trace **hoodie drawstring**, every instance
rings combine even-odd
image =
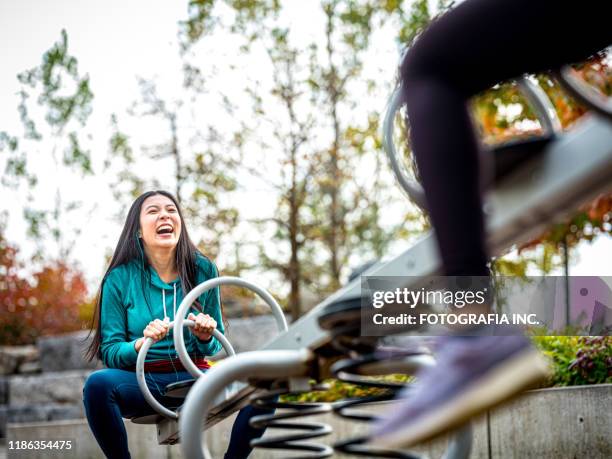
[[[176,288],[177,284],[175,283],[173,286],[173,320],[175,320],[176,316]],[[167,317],[169,320],[166,310],[165,291],[166,290],[162,288],[162,303],[163,307],[164,315],[163,319],[165,320]]]
[[[177,319],[176,318],[176,298],[177,292],[176,294],[176,289],[177,283],[173,284],[174,288],[173,309],[173,320]]]
[[[173,286],[173,321],[176,317],[176,289],[177,285],[176,282]],[[162,302],[164,314],[164,320],[169,318],[167,314],[166,305],[165,290],[166,289],[162,288]],[[174,371],[175,375],[177,374],[177,370],[174,364],[174,359],[178,357],[175,351],[174,357],[170,354],[170,350],[168,347],[167,352],[169,359],[172,364]],[[157,387],[156,381],[155,384],[159,392],[163,393],[159,387]],[[167,336],[165,337],[168,339],[170,338]]]

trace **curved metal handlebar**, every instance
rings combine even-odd
[[[270,306],[280,332],[287,331],[288,328],[286,320],[280,306],[269,292],[255,284],[240,278],[227,276],[225,277],[219,277],[208,280],[198,285],[187,294],[181,303],[175,316],[174,344],[180,360],[187,371],[196,379],[200,377],[202,372],[193,362],[188,354],[184,341],[183,326],[184,317],[194,301],[202,294],[211,289],[221,285],[234,285],[246,288],[256,293]]]
[[[577,100],[601,115],[612,121],[612,98],[606,98],[581,80],[576,74],[571,66],[565,66],[555,73],[555,77],[566,91]]]
[[[383,147],[389,160],[391,167],[400,186],[407,194],[410,199],[419,207],[424,210],[426,209],[425,193],[420,184],[409,176],[401,165],[393,140],[393,132],[395,116],[403,105],[402,92],[402,88],[399,84],[392,94],[389,101],[383,123]]]
[[[392,169],[398,183],[414,204],[426,211],[426,200],[424,191],[421,185],[407,174],[405,169],[401,164],[398,154],[393,141],[393,132],[395,116],[404,104],[402,93],[402,85],[397,85],[389,100],[383,123],[383,147],[389,160]],[[526,77],[517,78],[518,87],[533,108],[545,134],[553,136],[562,131],[562,126],[552,103],[540,86]]]
[[[150,391],[146,383],[144,367],[146,356],[153,343],[153,338],[146,337],[139,352],[136,364],[136,375],[138,384],[145,399],[154,410],[163,416],[173,419],[178,419],[177,412],[170,410],[157,401]],[[219,340],[228,356],[234,356],[235,352],[231,344],[222,333],[215,329],[212,334],[215,338]],[[195,322],[191,320],[185,320],[181,325],[194,328]],[[172,327],[177,321],[169,322],[169,327]]]
[[[517,86],[530,104],[533,109],[545,135],[550,136],[556,135],[562,131],[562,125],[552,102],[541,87],[527,76],[516,79]]]
[[[203,423],[207,418],[209,409],[217,396],[230,383],[250,377],[273,378],[287,378],[293,376],[303,376],[308,374],[309,362],[314,358],[312,353],[306,349],[292,351],[286,350],[271,350],[246,352],[221,362],[210,369],[205,376],[197,380],[187,396],[183,408],[179,423],[181,446],[184,457],[196,459],[212,459],[206,447],[205,434],[202,430]]]

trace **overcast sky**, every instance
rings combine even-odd
[[[79,72],[89,74],[94,95],[94,109],[88,124],[95,167],[99,167],[108,150],[110,113],[125,114],[125,110],[139,95],[135,76],[155,77],[163,94],[172,96],[173,88],[180,88],[182,78],[177,36],[177,22],[186,17],[187,1],[140,0],[99,2],[76,0],[22,0],[16,1],[0,0],[0,48],[2,67],[0,71],[0,130],[18,134],[22,131],[16,108],[19,101],[16,95],[19,85],[15,75],[39,64],[43,53],[60,38],[60,29],[65,28],[69,35],[69,53],[78,58]],[[104,254],[117,240],[121,226],[111,218],[117,208],[108,189],[108,178],[100,175],[82,180],[52,169],[42,157],[37,165],[41,180],[36,197],[41,205],[52,205],[53,196],[59,182],[67,196],[75,196],[87,203],[77,223],[70,221],[67,225],[79,224],[83,232],[75,247],[75,257],[85,271],[90,282],[95,283],[104,268]],[[600,237],[594,245],[582,244],[576,254],[579,261],[572,268],[572,274],[612,276],[612,238]],[[25,194],[3,190],[0,211],[10,212],[6,236],[26,253],[31,252],[31,243],[24,235],[25,227],[20,216]],[[311,21],[302,2],[295,2],[296,23],[307,34]],[[377,54],[383,67],[394,68],[393,45]],[[161,162],[156,174],[164,180],[171,170]],[[130,131],[138,142],[148,138],[153,133]],[[261,190],[253,189],[249,196],[253,200]],[[212,46],[224,47],[223,41],[217,41]]]
[[[40,64],[43,53],[59,40],[61,29],[66,29],[69,35],[69,53],[78,58],[79,72],[89,74],[94,95],[93,112],[88,123],[88,131],[92,136],[91,148],[95,167],[99,167],[108,150],[108,140],[110,136],[110,115],[114,112],[121,114],[138,95],[136,76],[158,76],[168,87],[181,81],[180,69],[181,65],[177,50],[177,21],[185,16],[186,3],[175,1],[116,1],[100,2],[69,0],[49,1],[35,0],[11,1],[1,0],[0,5],[0,46],[3,65],[0,74],[0,129],[13,133],[22,133],[17,111],[19,85],[15,75]],[[70,176],[58,177],[43,157],[37,156],[37,164],[30,165],[39,172],[41,182],[35,197],[41,206],[51,206],[57,184],[61,183],[66,196],[83,200],[88,210],[95,209],[91,215],[81,214],[79,220],[84,235],[78,240],[75,255],[90,279],[100,275],[103,268],[103,257],[106,250],[116,242],[121,227],[112,219],[114,204],[110,196],[106,177],[96,176],[83,180]],[[1,206],[11,212],[7,233],[9,240],[14,241],[27,253],[31,243],[23,236],[25,227],[19,215],[24,204],[24,193],[8,193]],[[76,222],[65,222],[71,226]]]

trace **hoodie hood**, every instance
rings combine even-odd
[[[148,267],[151,279],[151,283],[156,287],[163,290],[174,290],[180,286],[180,278],[178,277],[173,280],[169,283],[164,282],[159,276],[155,269],[151,266]],[[175,287],[176,283],[178,285]]]
[[[175,284],[179,284],[180,287],[180,278],[178,277],[173,280],[169,283],[164,282],[152,266],[148,264],[148,274],[150,275],[151,283],[156,287],[162,290],[175,290]],[[135,259],[131,262],[141,271],[145,271],[144,262],[145,258],[144,249],[142,245],[142,241],[138,237],[137,243],[141,258],[140,260]]]

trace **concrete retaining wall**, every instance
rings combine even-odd
[[[9,424],[6,442],[6,452],[8,458],[53,458],[96,459],[104,457],[93,436],[85,420],[68,420],[49,423]],[[125,423],[128,434],[128,441],[131,454],[133,459],[165,459],[170,457],[170,449],[175,447],[157,445],[157,439],[155,426],[134,424],[129,421]],[[8,449],[11,440],[16,441],[41,440],[72,440],[72,449],[35,451],[17,450]]]
[[[579,458],[604,459],[612,458],[612,409],[612,385],[598,385],[533,391],[504,408],[492,411],[474,423],[474,442],[472,458],[484,459],[528,458],[549,459]],[[87,458],[102,457],[85,420],[34,424],[9,424],[7,440],[27,440],[47,438],[75,439],[75,450],[71,453],[64,451],[56,456],[50,453],[14,456],[19,457],[44,457]],[[130,449],[134,458],[181,458],[180,446],[162,447],[156,444],[155,428],[151,426],[138,426],[127,422]],[[308,418],[333,425],[334,434],[320,439],[325,443],[330,444],[340,439],[349,438],[366,432],[367,426],[353,422],[347,422],[333,415]],[[214,458],[222,458],[228,442],[234,415],[209,430],[207,434],[208,443]],[[447,439],[440,439],[417,450],[429,454],[431,458],[441,457]],[[286,457],[286,452],[259,451],[252,455],[252,459],[262,459]],[[382,404],[371,408],[375,413],[389,409],[389,404]],[[266,435],[276,435],[271,429]]]
[[[549,389],[530,392],[512,404],[512,409],[508,410],[500,409],[492,412],[490,418],[490,443],[492,459],[503,458],[521,459],[534,458],[572,458],[607,459],[612,458],[612,384],[602,385]]]
[[[9,392],[10,396],[9,400],[11,405],[55,403],[65,403],[82,404],[82,392],[85,381],[92,370],[73,370],[71,371],[65,371],[24,376],[18,375],[9,378]]]

